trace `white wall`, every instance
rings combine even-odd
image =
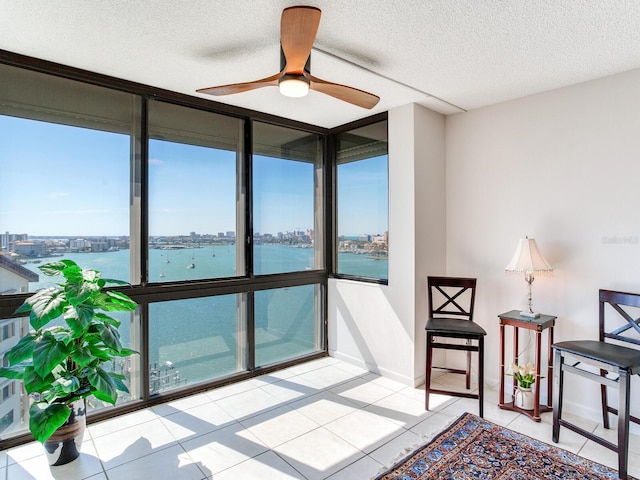
[[[424,329],[428,312],[427,289],[427,275],[446,275],[446,209],[445,146],[445,118],[425,108],[417,107],[415,111],[416,126],[414,163],[415,173],[413,184],[415,195],[415,213],[414,217],[416,242],[414,263],[415,273],[415,322],[415,334],[414,357],[417,384],[423,384],[425,380],[426,335]],[[435,364],[442,364],[445,352],[434,350]]]
[[[389,111],[389,281],[387,286],[340,280],[329,280],[329,354],[413,386],[424,382],[424,326],[426,307],[426,271],[441,275],[445,270],[445,239],[444,116],[416,105],[409,105]]]
[[[486,382],[495,386],[498,382],[499,332],[497,314],[526,306],[526,284],[521,276],[505,275],[504,268],[513,254],[519,237],[535,237],[541,250],[554,269],[553,275],[536,278],[533,287],[534,310],[558,316],[554,340],[597,338],[598,288],[640,292],[640,70],[630,72],[444,118],[419,106],[405,106],[389,112],[390,172],[390,223],[389,286],[381,286],[334,280],[329,281],[329,353],[409,384],[424,382],[424,317],[426,310],[426,275],[442,274],[478,277],[476,320],[488,331],[485,365]],[[598,420],[596,384],[572,376],[567,381],[567,409]],[[525,332],[521,339],[521,350],[533,337]],[[639,382],[634,378],[633,395],[640,395]],[[441,234],[446,223],[446,238]]]
[[[476,318],[488,332],[485,368],[488,382],[498,383],[498,327],[497,314],[526,305],[526,284],[521,276],[506,275],[503,270],[516,248],[517,240],[527,235],[536,239],[543,254],[554,268],[552,276],[537,278],[533,285],[534,310],[558,316],[554,340],[586,338],[597,339],[598,288],[640,292],[640,69],[631,72],[447,117],[446,130],[447,274],[477,276]],[[594,410],[598,402],[597,385],[572,377],[567,384],[567,408],[582,410],[584,415],[598,417]]]

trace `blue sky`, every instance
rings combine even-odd
[[[363,160],[339,165],[337,178],[338,206],[338,229],[339,235],[350,236],[364,234],[381,234],[388,230],[388,193],[387,156],[381,156]]]
[[[130,169],[130,138],[126,135],[15,118],[0,115],[0,162],[2,166],[2,192],[0,196],[0,231],[37,235],[83,236],[129,234]],[[235,153],[182,144],[151,140],[149,149],[150,207],[149,235],[166,235],[187,234],[192,231],[203,234],[235,231],[235,184],[236,172]],[[254,231],[263,234],[313,228],[313,165],[305,163],[258,156],[254,160]],[[340,235],[381,234],[387,227],[386,157],[340,166]],[[362,214],[375,204],[381,215]]]
[[[200,147],[163,141],[151,140],[149,151],[149,175],[150,183],[149,200],[150,208],[149,229],[150,235],[173,235],[184,234],[194,231],[201,234],[216,234],[220,232],[235,231],[235,200],[236,156],[234,152],[221,151]]]
[[[36,235],[71,235],[75,236],[104,234],[125,235],[129,232],[128,216],[129,206],[129,137],[122,135],[9,117],[0,116],[0,163],[2,167],[2,193],[0,197],[0,231]]]

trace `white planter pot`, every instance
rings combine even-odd
[[[81,399],[67,405],[71,408],[71,414],[69,418],[44,444],[44,446],[49,465],[54,466],[66,464],[76,459],[80,454],[80,450],[86,427],[86,413],[85,400]]]
[[[515,391],[514,400],[514,404],[515,406],[525,410],[534,410],[534,395],[531,387],[526,388],[518,386]]]

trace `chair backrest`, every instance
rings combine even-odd
[[[640,294],[630,293],[601,289],[599,292],[599,340],[604,341],[608,339],[634,344],[640,346]],[[616,312],[620,315],[607,315],[611,310]],[[611,327],[614,322],[614,316],[616,321],[615,327]]]
[[[473,321],[473,317],[475,298],[476,278],[471,278],[427,276],[428,288],[428,300],[429,318],[437,318],[454,316]]]

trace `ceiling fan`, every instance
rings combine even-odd
[[[313,76],[310,72],[310,55],[319,25],[321,13],[320,9],[308,6],[294,6],[283,9],[281,20],[281,70],[273,76],[249,82],[230,84],[199,89],[196,92],[219,96],[240,93],[268,86],[278,86],[283,95],[294,97],[301,97],[306,95],[310,89],[367,109],[373,108],[379,102],[379,96],[351,87],[326,81]]]

